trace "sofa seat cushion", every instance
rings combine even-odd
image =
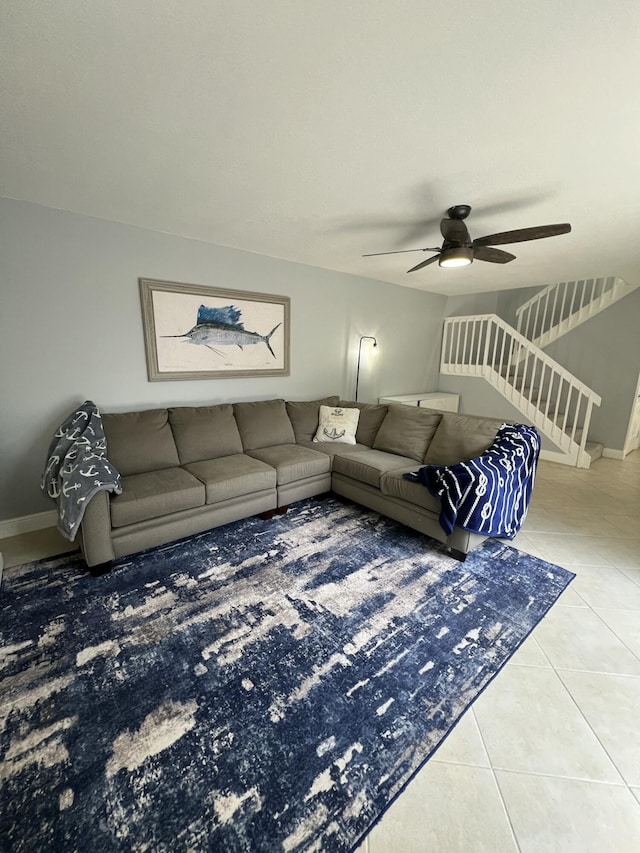
[[[276,488],[276,472],[272,467],[245,454],[236,454],[228,456],[188,464],[184,466],[187,471],[203,483],[206,490],[206,503],[210,504],[255,493]]]
[[[404,478],[404,473],[414,472],[418,469],[414,464],[413,468],[403,468],[385,473],[380,480],[380,487],[383,494],[387,496],[403,500],[426,509],[431,510],[439,515],[441,508],[441,502],[439,498],[433,496],[423,484],[410,481]]]
[[[120,495],[111,496],[110,503],[112,528],[120,527],[205,505],[205,489],[202,483],[182,468],[176,467],[162,470],[124,476],[120,478],[123,490]]]
[[[297,446],[308,448],[320,453],[327,455],[330,459],[332,463],[335,456],[345,453],[350,454],[356,452],[366,451],[372,449],[364,444],[347,445],[343,444],[323,443],[317,443],[310,441]]]
[[[405,470],[415,470],[415,462],[409,458],[368,448],[366,451],[351,453],[344,452],[334,457],[333,464],[333,473],[339,473],[378,488],[380,487],[380,477],[387,472],[401,468]]]
[[[329,473],[331,466],[330,456],[297,445],[286,444],[251,451],[249,455],[273,467],[277,473],[277,485],[284,485],[316,476]]]

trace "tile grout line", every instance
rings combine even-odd
[[[624,787],[625,787],[633,794],[630,790],[630,785],[598,735],[575,698],[562,678],[559,670],[553,667],[553,670],[557,677],[560,683],[572,702],[575,706],[598,743],[619,775]],[[601,673],[605,675],[612,675],[609,673]]]
[[[610,781],[587,778],[578,776],[560,775],[552,773],[548,773],[532,770],[523,770],[491,764],[487,767],[486,766],[459,761],[440,759],[433,758],[431,762],[436,763],[476,769],[494,770],[498,772],[530,777],[554,779],[565,781],[599,785],[616,788],[640,789],[640,785],[628,785],[621,775],[621,781]]]
[[[619,775],[625,787],[630,790],[630,786],[625,777],[605,746],[588,719],[577,701],[562,678],[560,673],[564,671],[585,672],[600,675],[610,676],[616,674],[604,672],[595,672],[592,670],[576,670],[565,667],[556,667],[550,661],[552,669],[558,680],[590,730],[598,743]],[[601,619],[590,604],[585,601],[585,605],[594,615],[622,644],[633,656],[637,660],[637,656],[616,636],[618,635]],[[624,676],[632,679],[640,676]]]
[[[594,607],[590,607],[590,608],[596,617],[619,641],[630,653],[636,660],[640,661],[640,655],[628,646],[625,640],[619,636],[615,630],[601,617]],[[618,673],[607,673],[611,675],[618,675]],[[607,608],[616,611],[618,608]],[[640,677],[640,676],[627,676],[630,677]],[[638,613],[638,617],[640,620],[640,613]],[[619,674],[625,676],[628,674]],[[634,611],[625,611],[628,612],[636,612]]]
[[[495,771],[491,757],[472,704],[471,711],[476,728],[484,751],[489,764],[489,769],[498,793],[502,806],[517,852],[522,853],[522,849],[518,840],[514,825]]]
[[[623,568],[619,567],[615,567],[622,573],[624,577],[629,579],[633,583],[640,587],[640,575],[637,580],[634,576],[627,574],[624,568],[629,569],[632,567],[625,567]]]
[[[617,673],[601,670],[583,669],[567,666],[562,666],[554,667],[550,667],[557,672],[571,672],[590,675],[605,676],[631,680],[640,680],[640,673],[635,675],[626,673]],[[547,669],[544,667],[537,667],[540,669]],[[520,666],[524,665],[518,664]]]
[[[637,613],[640,619],[640,611],[634,610],[624,610],[620,608],[612,607],[601,607],[597,608],[587,602],[583,595],[576,590],[572,590],[575,595],[583,602],[583,606],[562,604],[558,603],[557,608],[561,607],[579,609],[589,609],[601,623],[620,643],[634,658],[640,661],[640,657],[626,642],[600,615],[596,609],[609,610],[624,613]],[[598,670],[584,670],[566,666],[557,668],[568,671],[583,672],[592,672],[596,674],[613,675],[618,675],[621,677],[640,677],[640,673],[636,675],[625,673],[616,673]],[[540,649],[547,659],[551,667],[555,669],[552,663],[539,644]],[[580,576],[576,575],[576,579]]]
[[[600,615],[596,610],[610,610],[625,613],[637,613],[640,619],[640,610],[625,609],[614,607],[597,607],[589,603],[578,590],[572,590],[575,595],[582,601],[585,608],[588,608],[607,630],[611,632],[616,638],[630,653],[635,658],[640,661],[640,656],[632,649],[628,645],[618,634]],[[600,674],[620,675],[624,677],[639,677],[622,673],[609,673],[592,670],[576,670],[570,667],[561,667],[561,669],[569,671],[586,672],[596,672]],[[614,567],[624,578],[628,577],[623,571]],[[558,602],[557,607],[570,607],[573,605],[564,605]],[[576,574],[574,580],[578,580],[580,576]],[[549,661],[553,669],[553,664]],[[570,584],[568,589],[571,589]]]

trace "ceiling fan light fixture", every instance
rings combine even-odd
[[[469,247],[460,246],[462,247],[451,247],[442,250],[439,257],[438,263],[440,267],[451,268],[466,266],[472,263],[473,259],[473,249]]]

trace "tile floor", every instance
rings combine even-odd
[[[558,853],[632,853],[640,852],[640,450],[623,460],[598,459],[587,472],[542,461],[527,519],[514,544],[522,550],[570,569],[577,577],[494,682],[466,713],[454,731],[369,835],[358,853]],[[53,530],[49,530],[0,540],[7,572],[11,566],[70,548]]]

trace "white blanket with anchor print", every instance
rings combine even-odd
[[[49,448],[46,466],[41,479],[41,489],[57,503],[58,513],[57,528],[64,537],[73,542],[81,523],[87,504],[98,491],[105,490],[120,494],[122,490],[119,474],[106,458],[107,446],[100,413],[94,402],[86,401],[57,428]]]

